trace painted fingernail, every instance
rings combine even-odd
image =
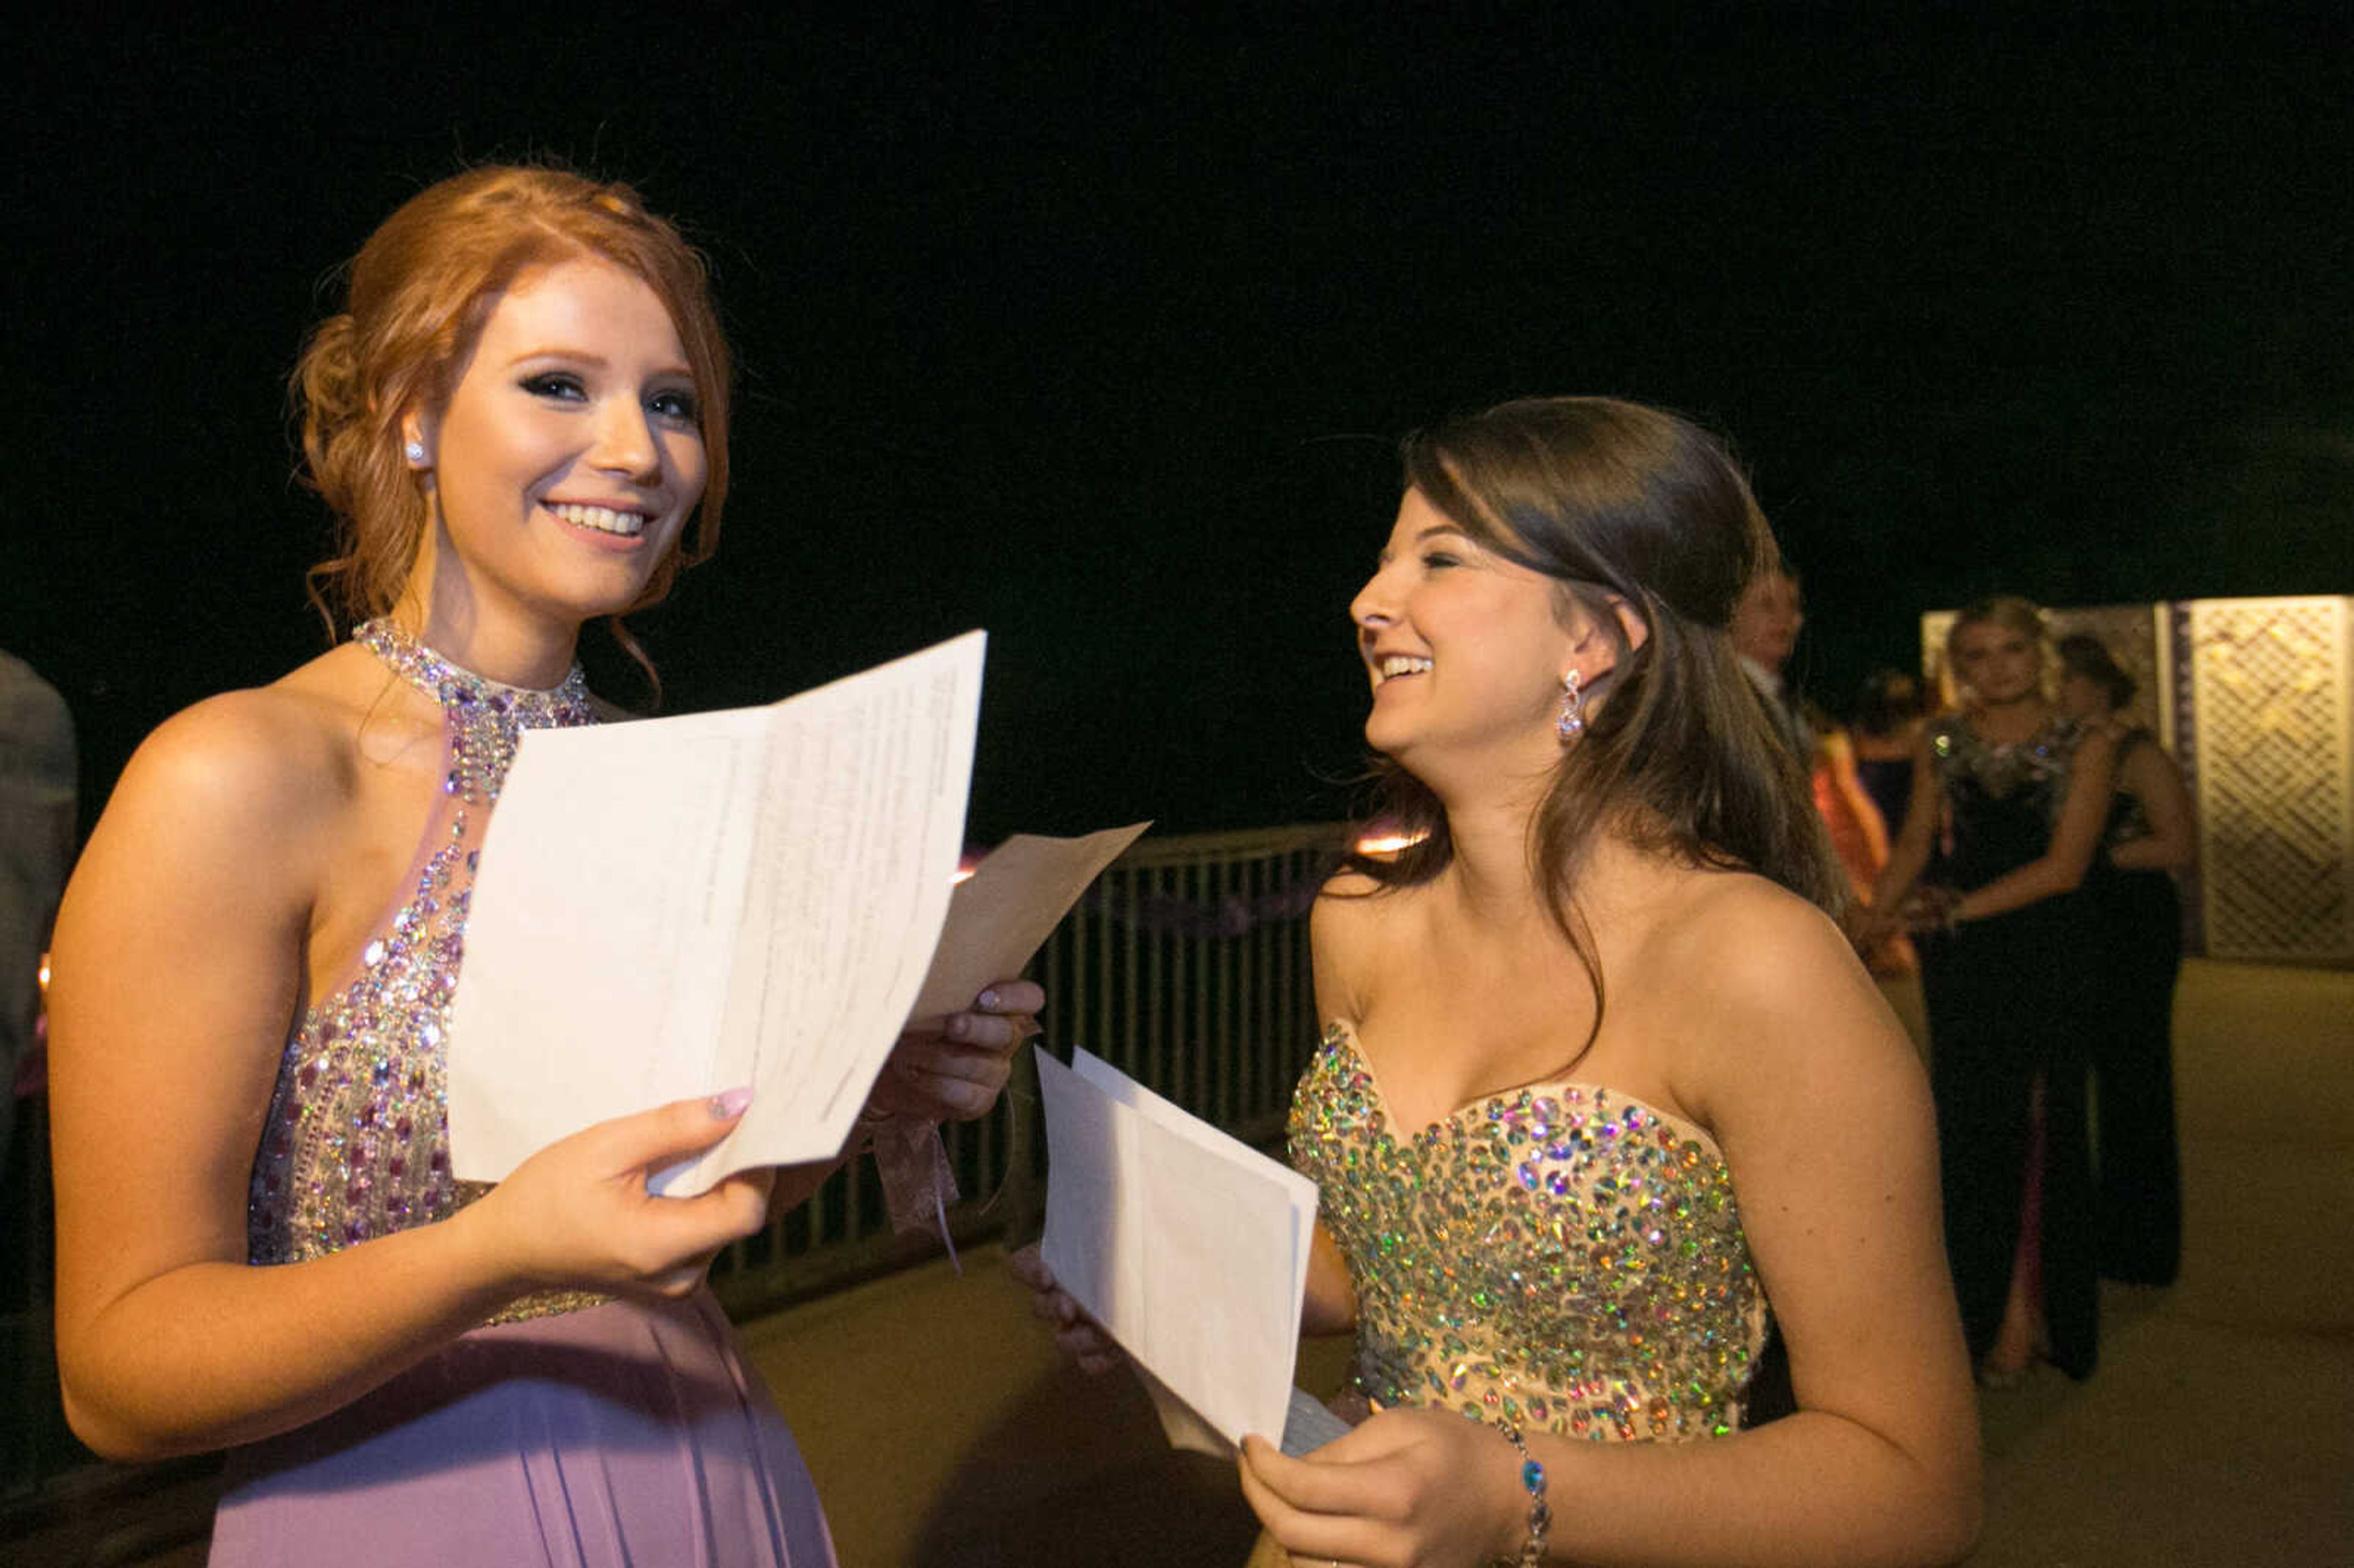
[[[707,1102],[710,1114],[716,1119],[731,1119],[739,1116],[748,1108],[753,1098],[754,1092],[751,1086],[746,1086],[734,1088],[714,1097]]]

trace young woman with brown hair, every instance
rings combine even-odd
[[[1774,558],[1771,538],[1737,467],[1712,437],[1667,413],[1606,398],[1515,401],[1413,438],[1397,524],[1351,612],[1373,694],[1365,736],[1387,761],[1387,810],[1417,842],[1393,859],[1361,857],[1329,885],[1311,924],[1323,1043],[1293,1102],[1290,1156],[1320,1187],[1319,1239],[1303,1315],[1308,1330],[1356,1333],[1352,1433],[1301,1459],[1249,1438],[1241,1478],[1268,1535],[1261,1558],[1312,1564],[1949,1563],[1973,1540],[1979,1495],[1975,1413],[1939,1236],[1931,1105],[1913,1051],[1824,908],[1840,886],[1799,768],[1734,659],[1725,628],[1744,583]],[[1742,1429],[1770,1307],[1787,1345],[1796,1413]],[[1050,1317],[1069,1311],[1033,1265]],[[1065,1343],[1100,1354],[1084,1324]]]
[[[2059,639],[2059,706],[2073,719],[2110,732],[2117,747],[2116,788],[2084,894],[2097,1008],[2092,1011],[2089,1054],[2099,1132],[2095,1160],[2100,1271],[2104,1277],[2138,1285],[2170,1285],[2179,1272],[2181,1226],[2179,1158],[2175,1122],[2172,1013],[2182,954],[2181,898],[2173,875],[2197,863],[2196,812],[2176,762],[2151,731],[2123,717],[2137,686],[2097,637],[2079,632]]]

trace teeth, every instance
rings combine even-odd
[[[1391,655],[1384,658],[1379,663],[1379,674],[1384,681],[1399,676],[1427,672],[1432,666],[1432,661],[1426,657],[1401,655]]]
[[[617,535],[634,536],[642,533],[646,522],[644,514],[633,512],[621,512],[603,507],[566,503],[552,505],[549,509],[554,514],[574,524]]]

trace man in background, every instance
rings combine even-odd
[[[1756,689],[1778,734],[1804,767],[1811,767],[1814,745],[1802,702],[1784,673],[1805,620],[1798,575],[1781,563],[1755,576],[1737,601],[1730,625],[1730,639],[1744,670]]]

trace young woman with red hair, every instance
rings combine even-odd
[[[488,1190],[452,1180],[446,1150],[442,1050],[477,850],[521,731],[600,717],[573,656],[582,623],[648,607],[715,544],[726,485],[728,362],[697,256],[629,189],[546,168],[478,168],[424,190],[388,218],[351,265],[348,308],[317,329],[297,378],[310,475],[342,524],[342,549],[320,570],[355,627],[352,639],[266,687],[217,696],[168,721],[133,758],[75,875],[56,938],[52,1086],[58,1235],[58,1350],[69,1417],[93,1448],[128,1459],[235,1446],[213,1563],[831,1563],[832,1551],[807,1471],[777,1411],[748,1370],[702,1277],[715,1252],[811,1192],[836,1162],[735,1176],[692,1200],[649,1197],[646,1173],[717,1141],[743,1112],[748,1090],[656,1108],[563,1139]],[[976,1116],[993,1101],[1037,989],[1006,982],[936,1038],[905,1038],[869,1110],[933,1118]]]

